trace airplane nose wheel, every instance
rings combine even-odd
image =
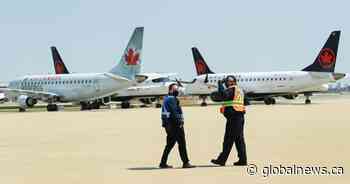
[[[155,107],[157,108],[161,108],[161,106],[162,106],[160,102],[160,98],[156,98],[156,103]]]
[[[311,104],[311,100],[310,99],[306,99],[305,102],[305,104]]]
[[[207,106],[207,101],[206,103],[207,96],[202,96],[200,97],[202,100],[201,106],[204,106],[202,107]]]
[[[311,101],[310,96],[313,94],[304,94],[305,98],[306,96],[305,103],[306,104],[311,104]]]

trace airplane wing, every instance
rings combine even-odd
[[[175,73],[163,73],[160,75],[167,77],[177,76],[179,74]]]
[[[142,74],[138,74],[137,77],[143,77],[149,80],[151,80],[161,78],[170,78],[170,77],[178,75],[177,73],[140,73]]]
[[[42,91],[25,90],[19,89],[14,89],[6,88],[1,90],[8,96],[15,96],[26,95],[36,99],[45,101],[45,100],[56,97],[58,97],[60,96],[54,93]]]

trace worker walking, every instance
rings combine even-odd
[[[173,168],[169,165],[167,163],[168,156],[177,141],[178,147],[181,159],[183,163],[183,168],[193,168],[194,166],[189,163],[189,159],[187,153],[185,136],[184,127],[184,121],[182,109],[180,105],[179,101],[177,97],[179,93],[177,84],[173,83],[173,84],[169,85],[168,95],[164,99],[163,103],[161,116],[162,122],[162,126],[165,130],[167,135],[166,141],[166,145],[164,149],[163,153],[159,167],[162,168]]]
[[[244,139],[244,116],[245,112],[244,99],[244,95],[242,90],[237,86],[237,82],[235,76],[227,76],[225,80],[218,82],[218,91],[212,93],[211,96],[213,101],[220,102],[223,104],[219,111],[223,114],[227,121],[226,126],[223,145],[223,150],[216,159],[211,160],[212,163],[218,165],[223,166],[225,165],[234,143],[236,147],[238,154],[239,160],[233,164],[237,166],[242,166],[247,165],[246,147]],[[224,89],[223,83],[225,83],[226,89]]]

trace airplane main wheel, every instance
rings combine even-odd
[[[87,110],[91,110],[91,105],[90,104],[85,102],[81,102],[81,109],[82,111]]]
[[[305,104],[311,104],[311,100],[310,99],[306,99],[305,102]]]
[[[91,104],[91,109],[100,109],[100,105],[102,105],[98,102],[95,102]]]
[[[271,104],[276,104],[276,102],[275,98],[271,98]]]
[[[48,104],[47,107],[47,111],[51,112],[54,111],[58,111],[58,106],[55,104]]]
[[[126,109],[126,108],[130,108],[130,103],[127,101],[123,101],[121,104],[121,108]]]
[[[201,106],[205,107],[203,106],[207,106],[207,103],[206,102],[202,102],[201,105]]]
[[[264,103],[267,105],[271,105],[272,102],[271,102],[270,98],[266,98],[265,100],[264,98]]]

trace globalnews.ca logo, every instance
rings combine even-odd
[[[322,166],[302,165],[298,165],[294,164],[290,165],[281,165],[283,164],[275,165],[271,165],[259,167],[257,165],[253,164],[249,164],[247,167],[247,174],[253,176],[260,176],[264,177],[275,176],[290,176],[297,175],[324,176],[339,176],[344,175],[344,168],[340,166]]]

